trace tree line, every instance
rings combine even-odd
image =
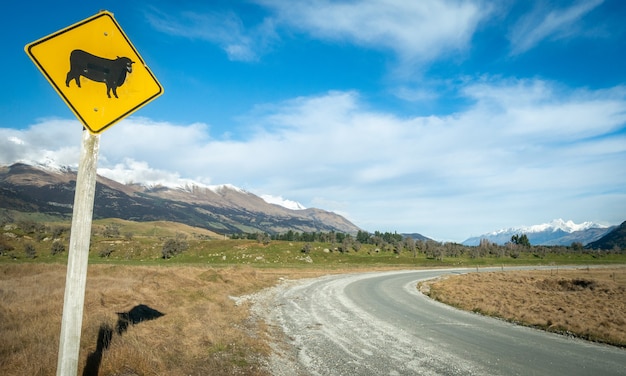
[[[354,235],[334,231],[326,232],[299,232],[290,230],[284,233],[275,234],[261,233],[243,233],[230,235],[232,239],[245,239],[256,240],[260,243],[268,244],[272,241],[284,241],[305,242],[302,252],[309,253],[312,248],[309,243],[318,242],[331,244],[331,248],[341,252],[360,251],[362,244],[375,245],[375,252],[392,252],[396,254],[407,251],[415,257],[421,252],[428,258],[443,260],[444,257],[467,257],[471,258],[492,257],[503,257],[518,258],[523,253],[530,253],[536,257],[542,258],[549,254],[587,253],[592,254],[599,254],[597,250],[586,250],[581,242],[574,242],[568,246],[553,246],[531,245],[528,236],[524,234],[516,234],[511,237],[510,241],[502,245],[492,242],[487,239],[481,239],[478,246],[469,246],[452,242],[440,242],[432,240],[413,239],[394,232],[384,232],[376,231],[372,233],[360,230]],[[626,249],[615,248],[601,251],[605,254],[614,253],[625,253]]]

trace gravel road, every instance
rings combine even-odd
[[[252,303],[253,313],[267,322],[274,337],[268,370],[273,375],[521,375],[626,375],[626,351],[620,349],[548,333],[461,311],[433,301],[416,291],[416,283],[420,280],[433,278],[443,274],[468,272],[468,269],[385,272],[335,275],[312,279],[293,281],[284,281],[275,287],[247,297]]]

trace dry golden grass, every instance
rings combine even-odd
[[[244,300],[237,303],[230,297],[245,295],[276,284],[280,276],[292,279],[333,273],[358,272],[358,268],[325,270],[305,269],[256,269],[248,267],[127,266],[119,265],[89,265],[78,374],[87,375],[85,368],[95,370],[102,376],[163,375],[267,375],[262,363],[270,351],[267,327],[250,316],[248,303]],[[588,338],[626,345],[625,304],[626,268],[616,269],[566,270],[539,272],[483,273],[454,277],[432,284],[432,295],[457,305],[465,298],[466,308],[556,330],[570,330]],[[63,264],[0,264],[0,375],[13,376],[30,375],[54,375],[56,371],[66,269]],[[115,330],[119,318],[116,312],[126,312],[141,304],[162,312],[165,316],[131,325],[120,335]],[[110,346],[102,352],[96,351],[99,334],[104,327],[113,330]]]
[[[269,353],[264,323],[251,321],[247,304],[236,305],[230,297],[250,293],[275,284],[278,278],[285,275],[277,271],[263,272],[244,267],[216,269],[207,267],[157,267],[89,265],[79,364],[80,375],[88,362],[101,375],[263,375],[262,358]],[[65,280],[65,266],[46,264],[0,265],[0,375],[55,375],[56,369]],[[115,330],[118,319],[116,312],[126,312],[140,303],[165,314],[161,317],[131,325],[120,335]],[[110,328],[114,332],[108,349],[101,352],[101,360],[96,351],[100,328]]]
[[[275,285],[282,278],[294,279],[315,277],[333,273],[358,272],[359,268],[337,269],[259,269],[243,266],[217,268],[206,266],[147,266],[101,265],[89,265],[85,298],[78,371],[82,375],[119,376],[148,375],[266,375],[267,371],[262,367],[269,352],[269,331],[265,324],[251,316],[249,301],[235,298]],[[66,273],[65,264],[0,264],[0,376],[40,376],[55,375],[57,362]],[[160,317],[130,325],[120,335],[116,329],[119,319],[118,312],[127,312],[141,304],[165,314]],[[99,335],[113,332],[108,348],[99,351]],[[394,268],[372,268],[380,271]]]
[[[501,318],[526,325],[538,327],[557,332],[568,333],[591,340],[622,346],[626,346],[626,268],[571,269],[558,269],[542,271],[526,271],[486,273],[476,273],[454,276],[428,283],[430,290],[429,295],[438,300],[463,309]]]

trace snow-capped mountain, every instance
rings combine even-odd
[[[500,232],[505,232],[516,231],[527,234],[531,233],[548,232],[556,232],[560,230],[569,233],[586,230],[592,228],[608,228],[608,226],[603,225],[588,221],[578,224],[575,223],[571,220],[565,221],[562,219],[555,219],[548,223],[540,224],[539,225],[523,226],[516,228],[511,228],[504,230],[500,230]],[[499,232],[494,232],[495,234]]]
[[[465,245],[478,245],[481,239],[486,239],[493,243],[500,244],[504,244],[510,241],[512,236],[518,234],[526,234],[531,244],[536,245],[570,245],[574,242],[579,242],[583,244],[587,244],[600,238],[613,228],[608,226],[588,221],[578,224],[571,220],[555,219],[550,222],[536,225],[515,227],[498,230],[478,236],[469,238],[462,243]]]
[[[278,196],[279,197],[268,195],[261,195],[260,197],[266,202],[270,204],[274,204],[293,210],[304,210],[307,208],[298,202],[286,199],[282,197]]]
[[[154,189],[167,188],[192,193],[195,191],[207,189],[218,194],[224,190],[232,190],[244,194],[248,192],[243,189],[230,184],[208,185],[189,179],[182,179],[176,174],[164,178],[163,174],[158,174],[157,179],[151,179],[148,175],[144,181],[136,183],[150,189]],[[76,172],[76,168],[59,165],[51,159],[46,158],[42,161],[37,162],[31,161],[22,161],[21,163],[34,166],[43,170],[53,173]],[[134,175],[130,170],[126,176],[123,170],[116,169],[98,168],[97,174],[122,184],[131,182]],[[304,210],[307,208],[296,201],[285,199],[281,196],[276,196],[265,194],[259,196],[267,203],[276,205],[293,210]]]
[[[132,183],[124,184],[98,174],[94,205],[94,218],[118,218],[139,221],[167,220],[204,228],[220,233],[258,232],[283,233],[290,230],[300,232],[338,232],[356,234],[360,229],[340,215],[320,209],[312,208],[306,209],[292,201],[299,209],[295,210],[281,205],[271,204],[259,196],[229,184],[214,186],[187,184],[169,187],[161,184],[147,185]],[[0,166],[0,208],[24,212],[37,212],[55,216],[66,217],[71,215],[76,177],[76,171],[51,165],[40,165],[34,166],[22,163],[17,163],[10,166]]]

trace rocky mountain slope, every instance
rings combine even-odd
[[[227,185],[211,188],[189,186],[176,189],[161,187],[146,187],[139,185],[125,185],[98,175],[94,208],[94,218],[117,218],[138,221],[169,220],[207,229],[224,234],[244,232],[250,233],[265,232],[272,234],[285,232],[289,230],[303,232],[332,231],[355,234],[359,228],[340,215],[320,209],[311,208],[300,210],[294,210],[266,202],[261,198],[249,192]],[[18,163],[10,166],[0,167],[0,208],[28,212],[38,212],[67,217],[71,216],[77,172],[68,169],[50,170],[25,164]]]
[[[594,249],[601,249],[610,250],[615,248],[622,249],[626,249],[626,221],[621,224],[622,225],[616,227],[611,231],[601,238],[588,244],[587,244],[585,248]]]

